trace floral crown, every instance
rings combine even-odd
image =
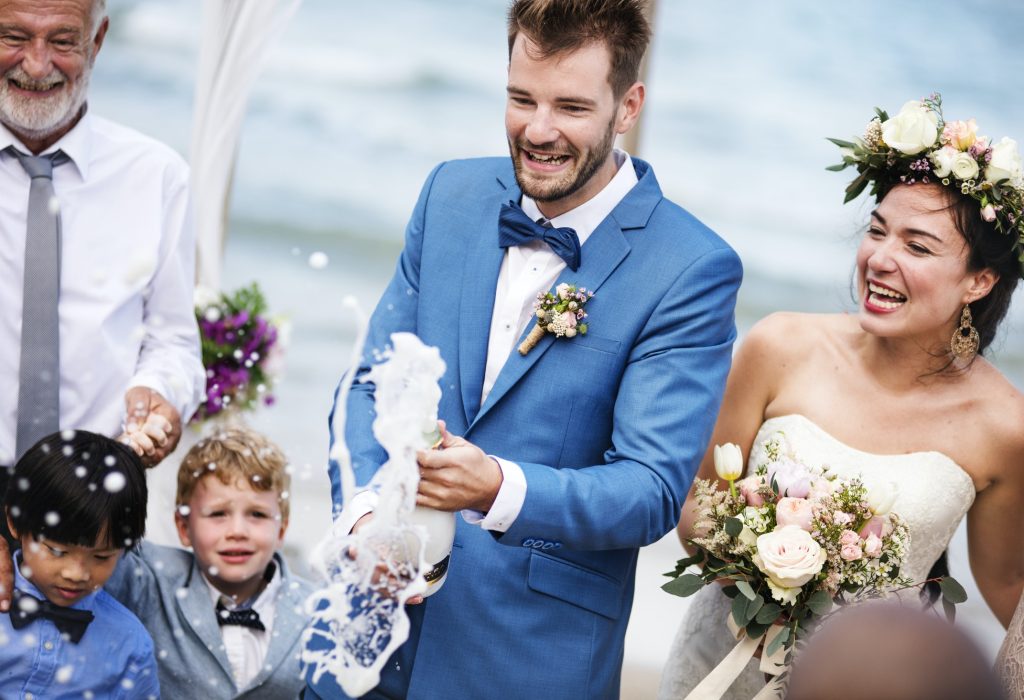
[[[1013,239],[1013,246],[1021,263],[1021,276],[1024,277],[1024,173],[1016,140],[1005,137],[993,144],[987,136],[978,136],[975,120],[944,122],[940,95],[936,92],[922,101],[908,101],[894,118],[876,107],[876,117],[868,123],[863,137],[851,142],[833,138],[828,139],[842,149],[843,162],[826,169],[838,172],[850,166],[856,167],[859,174],[847,187],[844,203],[854,199],[871,183],[870,194],[879,199],[879,192],[899,183],[937,183],[977,200],[982,219],[994,224],[997,230]]]

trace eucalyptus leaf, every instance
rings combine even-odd
[[[963,587],[952,576],[945,576],[939,582],[940,588],[942,592],[943,600],[955,605],[967,601],[967,594]]]
[[[683,575],[663,585],[662,589],[671,594],[682,597],[688,597],[704,587],[705,583],[699,576],[692,574],[683,574]]]
[[[822,616],[828,613],[833,606],[833,598],[825,591],[817,591],[808,598],[805,604],[815,615]]]
[[[724,528],[727,534],[731,537],[738,537],[742,531],[743,527],[743,523],[738,518],[730,517],[725,520],[725,526]]]
[[[754,599],[747,601],[745,612],[744,611],[745,624],[748,624],[755,619],[756,615],[764,604],[764,600],[762,596],[756,595]]]
[[[736,598],[739,594],[738,588],[734,585],[729,585],[722,588],[722,592],[731,599]]]
[[[839,172],[847,168],[849,164],[845,162],[834,165],[826,167],[827,171],[835,172]]]
[[[747,600],[744,596],[738,596],[732,600],[731,611],[734,621],[738,627],[744,627],[748,621],[745,616]]]
[[[736,582],[735,584],[739,591],[749,600],[754,600],[756,595],[753,589],[747,581],[741,581]]]
[[[790,633],[790,629],[787,627],[783,627],[768,644],[764,652],[767,656],[771,656],[773,654],[788,640]]]
[[[755,620],[760,624],[769,625],[777,619],[782,612],[782,607],[774,603],[768,603],[759,610]]]
[[[748,637],[755,639],[764,635],[771,626],[772,623],[762,623],[756,620],[748,623],[745,629]]]

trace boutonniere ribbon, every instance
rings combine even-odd
[[[525,356],[546,333],[553,333],[558,337],[572,338],[578,334],[586,335],[588,327],[585,306],[594,295],[593,291],[571,284],[562,283],[556,286],[554,293],[550,292],[540,292],[533,306],[536,323],[518,348],[518,352]]]

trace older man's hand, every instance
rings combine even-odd
[[[12,599],[12,594],[14,587],[14,570],[12,556],[6,540],[0,536],[0,611],[5,612],[9,612]]]
[[[182,427],[180,414],[160,393],[147,387],[132,387],[125,393],[126,414],[125,431],[118,439],[130,446],[139,456],[146,467],[154,467],[173,451],[180,439]]]

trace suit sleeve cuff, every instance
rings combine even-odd
[[[463,519],[470,524],[479,525],[484,529],[499,532],[506,532],[511,526],[519,515],[525,500],[527,484],[522,468],[516,463],[491,455],[498,464],[502,472],[503,480],[493,504],[488,512],[484,513],[474,510],[462,510]]]
[[[349,534],[358,520],[375,509],[378,501],[378,495],[375,491],[365,490],[355,494],[346,508],[342,510],[335,522],[335,532]]]

